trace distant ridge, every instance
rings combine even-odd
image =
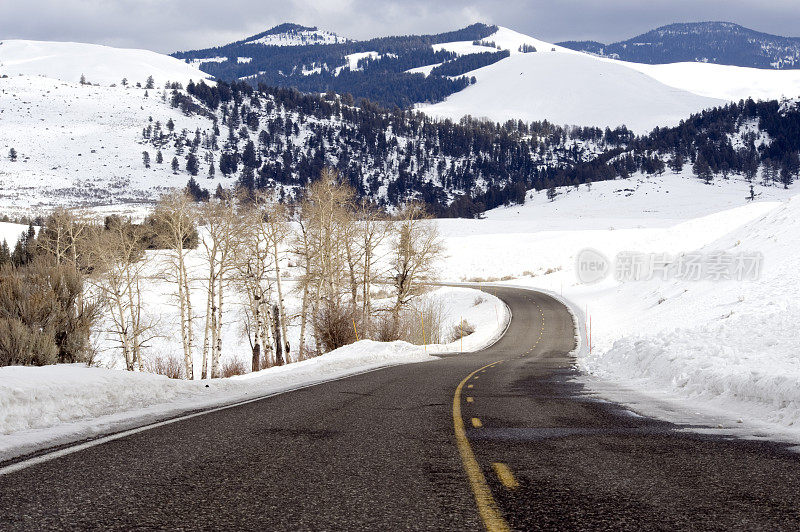
[[[607,45],[593,41],[567,41],[558,44],[571,49],[636,63],[655,64],[683,62],[704,62],[735,66],[768,69],[800,69],[800,38],[778,36],[760,32],[729,22],[697,22],[672,24],[655,29],[631,39]]]

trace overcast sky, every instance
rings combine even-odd
[[[448,31],[479,21],[501,25],[552,42],[567,40],[597,40],[608,43],[629,38],[661,25],[679,21],[726,20],[764,32],[790,36],[800,36],[800,1],[795,0],[488,0],[459,2],[451,0],[86,0],[0,0],[0,38],[91,42],[116,46],[144,48],[162,52],[200,48],[222,44],[262,31],[282,22],[292,22],[328,29],[346,37],[361,39],[377,36]]]

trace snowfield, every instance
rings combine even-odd
[[[159,375],[72,364],[38,367],[0,367],[0,462],[38,449],[138,426],[188,411],[204,409],[279,393],[392,365],[436,360],[432,353],[459,352],[463,347],[460,341],[422,346],[401,342],[382,343],[369,340],[362,340],[318,357],[232,378],[200,381],[172,380]],[[462,318],[475,326],[475,332],[464,338],[463,351],[476,350],[494,343],[503,333],[510,317],[507,307],[495,297],[465,288],[440,288],[426,296],[441,303],[445,314],[443,331],[447,334]],[[225,341],[225,357],[250,358],[246,339],[229,336]],[[180,352],[180,339],[175,337],[171,339],[171,349]]]
[[[767,70],[702,63],[680,63],[660,65],[649,65],[620,61],[566,49],[500,26],[497,32],[481,41],[511,51],[511,56],[496,63],[467,73],[477,79],[476,84],[450,96],[440,103],[419,105],[420,110],[433,116],[457,120],[466,115],[502,122],[511,119],[522,119],[528,121],[546,120],[558,124],[615,127],[624,124],[637,133],[645,133],[657,126],[673,126],[690,114],[732,101],[748,98],[769,99],[791,98],[800,95],[800,70]],[[434,44],[435,50],[443,49],[463,55],[485,52],[493,49],[468,42]],[[524,44],[534,46],[537,52],[521,53],[518,49]],[[415,69],[427,75],[430,70]]]
[[[170,167],[172,153],[165,149],[163,164],[156,164],[154,147],[140,144],[143,127],[149,124],[150,117],[164,125],[171,118],[178,132],[186,128],[193,136],[195,129],[208,130],[211,121],[198,116],[187,117],[179,110],[162,101],[162,88],[148,91],[133,87],[83,86],[76,83],[28,76],[14,76],[0,81],[0,210],[17,215],[29,213],[29,209],[60,204],[87,205],[152,201],[169,188],[186,186],[187,173],[174,174]],[[150,170],[143,167],[143,150],[149,150],[152,163]],[[212,189],[227,179],[203,180],[203,185]],[[18,160],[12,163],[6,156],[12,147],[18,152]]]
[[[527,121],[547,120],[560,125],[578,124],[604,128],[625,125],[631,130],[640,134],[645,133],[657,126],[674,126],[691,114],[706,108],[724,105],[725,101],[697,95],[670,87],[623,65],[600,61],[588,55],[547,52],[515,54],[498,62],[471,72],[478,82],[454,94],[438,104],[420,106],[420,110],[432,116],[457,120],[467,114],[500,122],[515,119]]]
[[[17,40],[5,40],[0,43],[0,75],[17,76],[39,76],[78,83],[84,74],[88,82],[103,85],[120,84],[125,77],[130,85],[140,83],[144,86],[148,77],[152,76],[157,86],[162,87],[167,81],[185,84],[189,81],[208,80],[212,77],[193,66],[172,57],[147,50],[114,48],[106,46],[83,43]]]
[[[765,189],[760,201],[745,203],[745,182],[726,183],[726,188],[705,185],[695,179],[669,175],[654,181],[643,177],[572,189],[562,189],[554,202],[547,202],[542,192],[523,206],[490,211],[485,220],[451,222],[439,221],[450,246],[449,276],[462,279],[507,277],[502,283],[544,289],[567,299],[578,318],[583,345],[577,356],[584,383],[602,397],[628,404],[634,411],[685,423],[710,425],[715,430],[750,436],[800,440],[800,355],[795,324],[800,320],[800,197],[791,197],[797,190]],[[751,281],[690,281],[677,279],[620,282],[610,278],[593,285],[579,284],[574,264],[579,251],[592,247],[611,259],[623,251],[676,254],[695,251],[764,254],[761,278]]]

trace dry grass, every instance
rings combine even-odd
[[[474,333],[476,329],[474,325],[467,321],[463,321],[453,325],[450,336],[450,341],[453,342],[457,341]]]
[[[172,379],[184,379],[184,365],[179,356],[173,354],[169,355],[160,354],[153,357],[149,360],[145,362],[145,370],[148,372],[165,376]]]
[[[400,314],[399,319],[395,321],[387,311],[380,319],[375,320],[373,334],[378,341],[389,341],[402,340],[417,345],[443,343],[443,323],[446,317],[442,302],[428,298],[422,298],[414,306],[404,309]]]
[[[302,353],[302,355],[298,350],[298,355],[295,361],[296,362],[307,360],[315,358],[321,354],[317,352],[316,348],[311,344],[307,343]]]
[[[227,361],[223,364],[222,371],[222,377],[227,378],[247,373],[247,369],[244,363],[240,358],[234,358]]]

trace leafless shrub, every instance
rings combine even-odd
[[[239,375],[243,375],[247,372],[246,367],[244,363],[241,359],[237,358],[232,359],[228,360],[223,364],[222,373],[222,378],[227,378]]]
[[[443,337],[443,323],[446,317],[442,302],[431,298],[422,298],[416,305],[404,309],[395,319],[391,313],[385,313],[380,319],[375,322],[375,336],[378,341],[390,341],[401,340],[417,345],[442,343]]]
[[[450,336],[450,341],[453,342],[457,341],[474,333],[476,329],[474,325],[467,321],[462,321],[453,325]]]
[[[145,362],[145,370],[148,372],[165,376],[171,379],[184,379],[184,365],[178,356],[160,354],[151,358]]]
[[[486,299],[481,295],[478,296],[477,295],[473,302],[473,306],[478,306],[486,301]]]
[[[296,362],[307,360],[315,358],[321,354],[321,353],[317,351],[312,344],[308,343],[304,346],[304,349],[298,351]]]
[[[356,341],[357,324],[361,321],[351,306],[341,304],[337,302],[325,302],[314,317],[313,325],[315,334],[319,340],[324,351],[331,351],[338,348]]]

